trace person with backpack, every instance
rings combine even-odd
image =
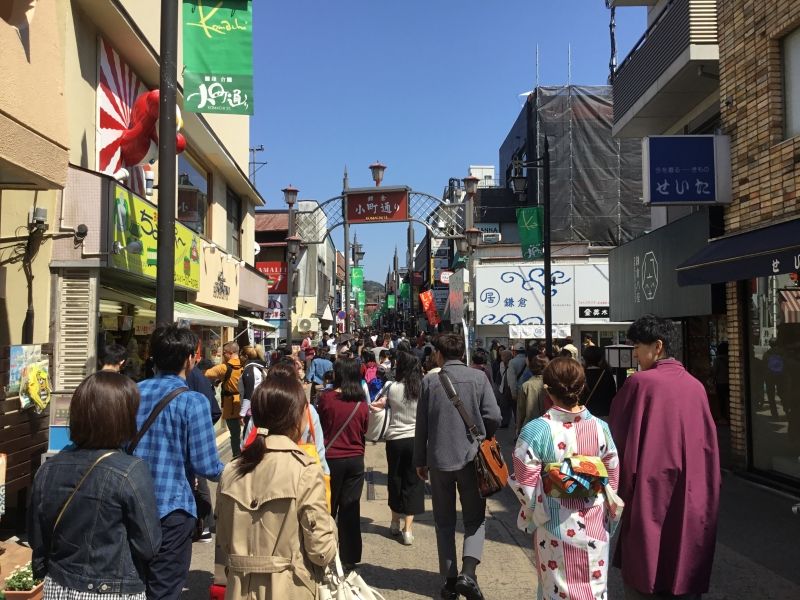
[[[326,372],[333,370],[333,363],[325,354],[318,354],[311,361],[305,375],[305,380],[311,384],[310,399],[312,404],[316,404],[318,389],[324,385],[323,378]]]
[[[255,347],[247,346],[241,350],[240,360],[245,363],[242,369],[242,373],[238,383],[238,389],[240,400],[240,408],[239,415],[243,421],[243,426],[246,428],[250,419],[251,411],[250,406],[254,391],[267,376],[267,371],[265,363],[261,360]]]
[[[229,342],[223,346],[223,363],[205,371],[205,376],[213,382],[220,382],[222,402],[222,416],[230,432],[230,441],[233,457],[238,457],[240,453],[242,426],[242,420],[239,414],[240,410],[240,399],[238,387],[238,383],[242,373],[242,367],[239,357],[239,345],[235,342]]]

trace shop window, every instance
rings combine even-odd
[[[226,248],[229,253],[236,256],[241,256],[241,241],[242,203],[240,198],[228,187],[227,192],[226,212],[227,216],[226,235]]]
[[[800,28],[797,28],[785,37],[782,44],[783,64],[785,123],[785,135],[786,139],[800,135]]]
[[[199,234],[210,236],[209,224],[210,178],[209,173],[192,158],[185,153],[178,155],[178,195],[177,220]]]
[[[800,287],[795,273],[755,279],[750,283],[749,324],[749,382],[750,392],[749,407],[751,422],[753,467],[762,471],[775,473],[800,480]]]

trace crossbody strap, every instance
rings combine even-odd
[[[472,420],[460,398],[459,398],[451,381],[447,375],[442,369],[439,373],[440,380],[444,389],[450,400],[458,411],[465,425],[475,441],[480,437],[480,433]]]
[[[325,447],[326,452],[330,449],[335,441],[339,437],[355,415],[359,407],[360,401],[356,401],[353,410],[340,428],[333,437],[328,443]]]
[[[163,397],[159,403],[154,408],[146,420],[129,445],[127,450],[128,454],[133,454],[136,448],[144,435],[152,425],[162,411],[175,397],[184,392],[189,391],[189,387],[183,386],[173,390]]]
[[[55,531],[59,524],[67,508],[70,504],[75,495],[94,468],[103,460],[112,455],[116,451],[109,451],[97,458],[91,466],[87,470],[78,482],[76,486],[60,510],[53,526],[53,531]],[[54,539],[54,535],[53,537],[50,539]]]
[[[592,398],[601,381],[605,375],[605,370],[601,370],[601,374],[600,376],[594,385],[585,403],[584,402],[584,406],[587,406]]]

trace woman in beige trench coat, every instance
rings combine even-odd
[[[227,577],[226,600],[243,599],[254,600],[315,599],[324,568],[335,559],[337,548],[336,526],[328,511],[322,470],[316,461],[295,445],[303,430],[306,402],[304,390],[298,380],[283,376],[271,376],[254,391],[251,405],[253,421],[259,435],[242,453],[241,457],[226,465],[217,490],[217,544],[223,556]]]

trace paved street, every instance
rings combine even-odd
[[[711,591],[705,598],[709,600],[786,600],[800,598],[800,516],[794,516],[790,509],[795,500],[727,473],[723,478],[723,488],[720,527]],[[389,534],[390,514],[386,505],[387,492],[385,484],[386,462],[383,444],[368,444],[366,459],[370,485],[365,485],[362,501],[362,526],[364,545],[362,576],[389,600],[426,599],[437,597],[441,583],[438,575],[435,536],[429,497],[426,502],[427,513],[415,522],[413,547],[404,547]],[[510,492],[505,492],[488,502],[487,537],[483,562],[479,568],[479,578],[487,599],[535,598],[537,583],[531,560],[530,539],[516,528],[516,500]],[[183,599],[206,600],[213,565],[213,544],[195,544],[190,581]],[[621,578],[618,570],[612,570],[610,596],[612,600],[622,598]],[[507,455],[513,444],[506,429],[500,437]],[[220,437],[222,447],[227,446],[227,438]]]

